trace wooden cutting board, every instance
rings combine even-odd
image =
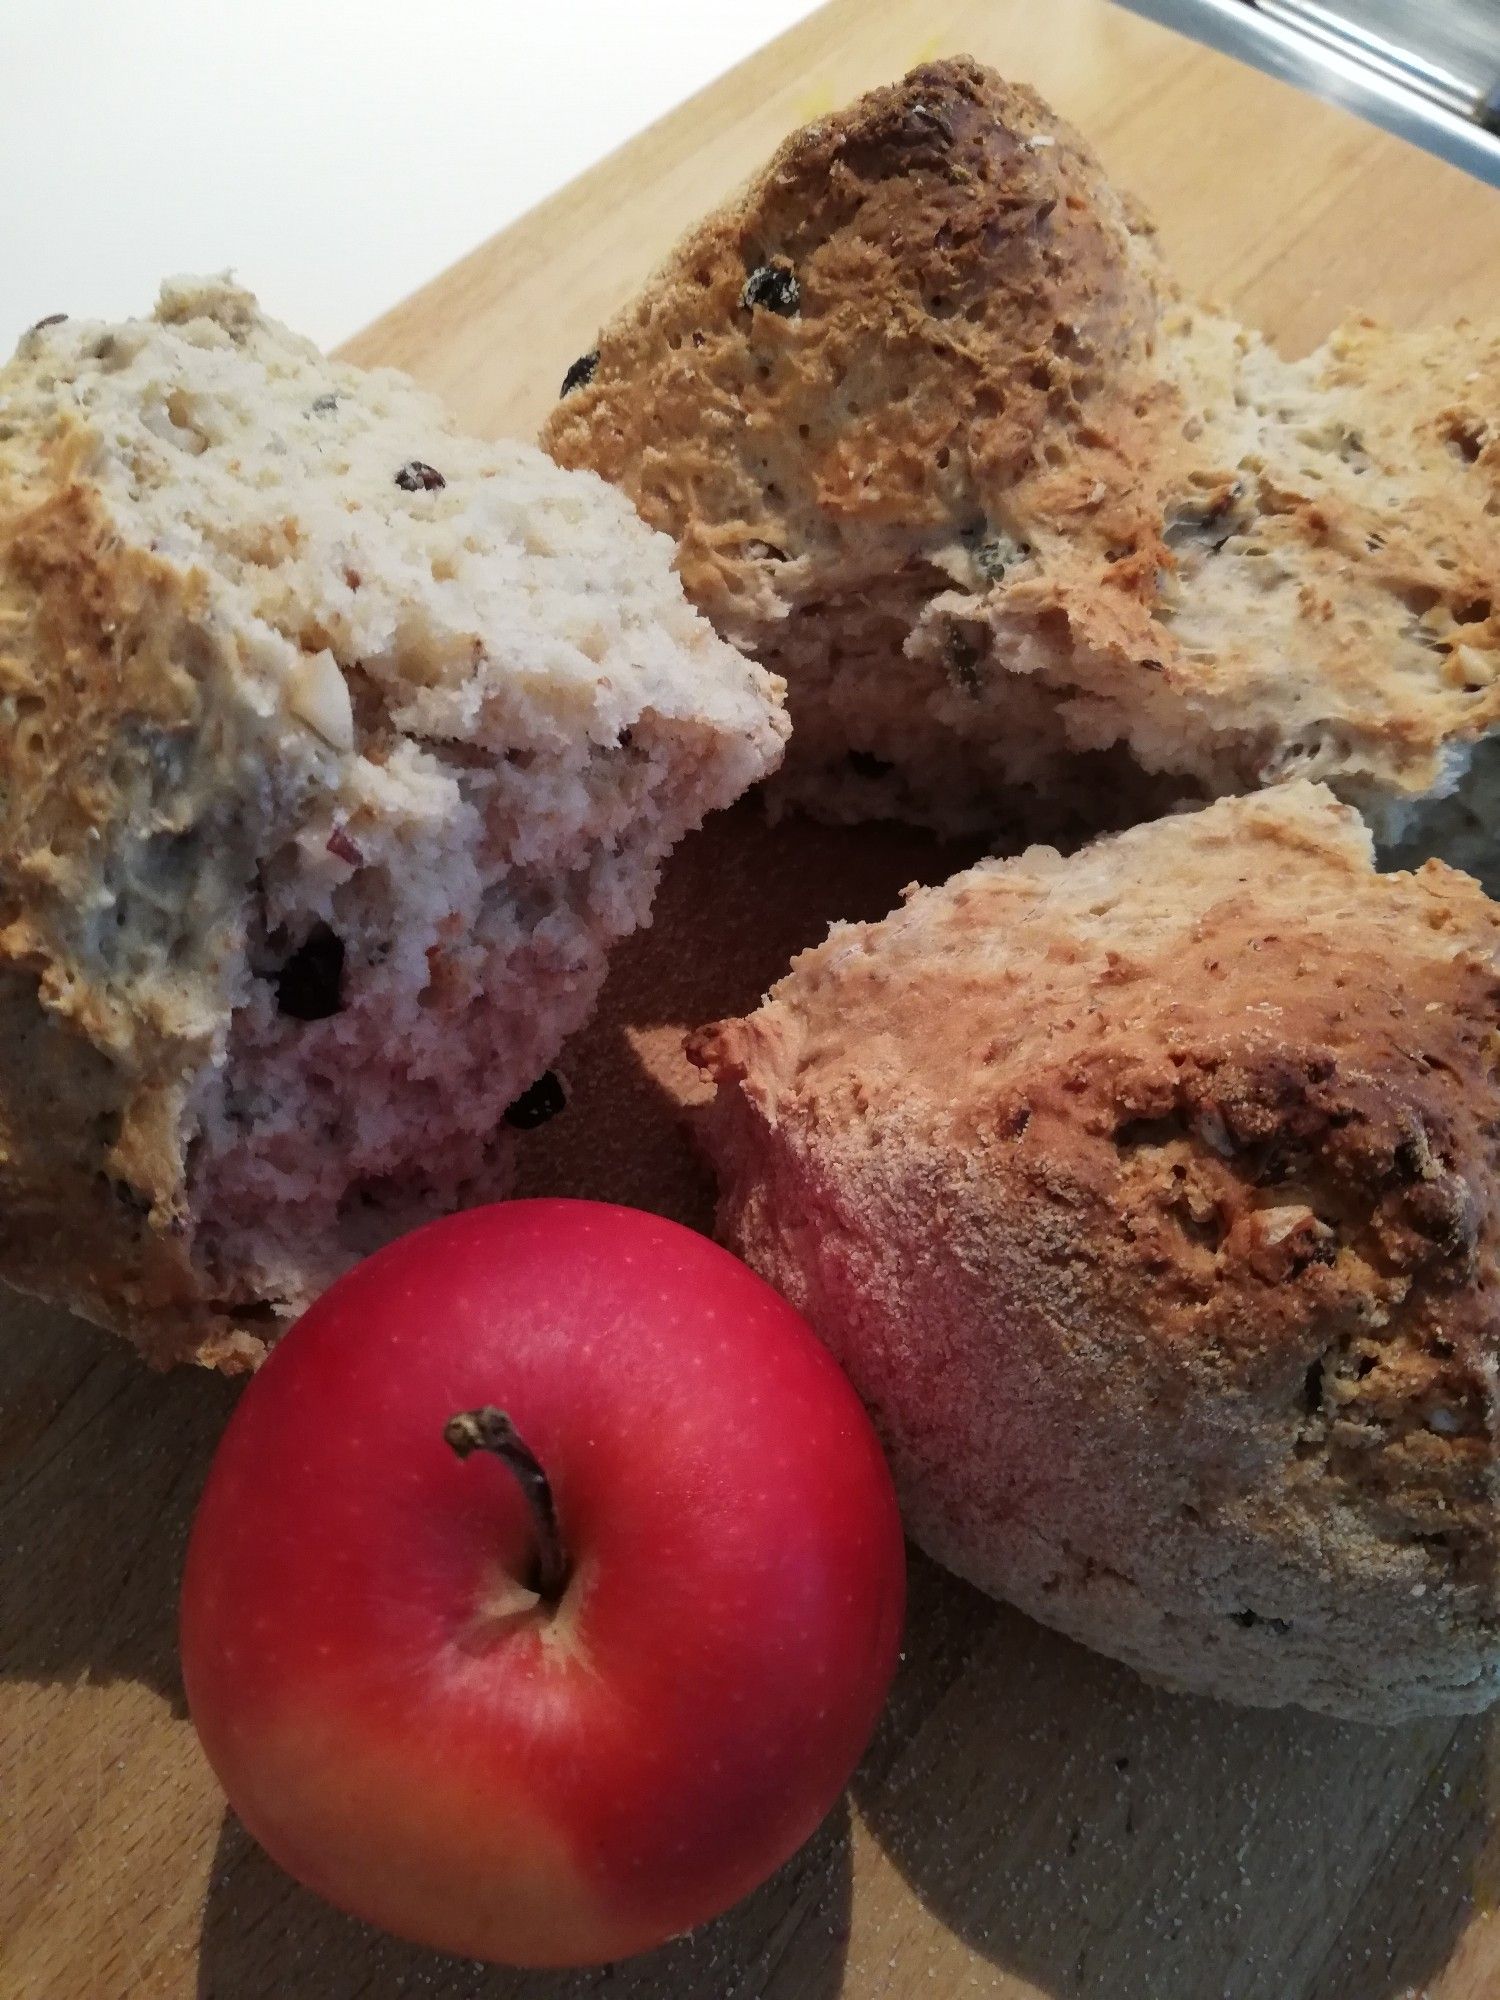
[[[410,1950],[337,1915],[284,1879],[226,1815],[185,1720],[174,1652],[174,1595],[187,1521],[235,1389],[194,1370],[152,1379],[109,1339],[47,1310],[7,1298],[0,1352],[0,1995],[5,2000],[379,2000],[415,1994],[442,2000],[647,2000],[943,2000],[959,1995],[1095,2000],[1477,2000],[1500,1993],[1500,1734],[1482,1719],[1384,1732],[1164,1695],[915,1562],[907,1650],[887,1718],[849,1796],[811,1846],[735,1914],[647,1960],[571,1980],[508,1975]],[[758,163],[790,127],[936,53],[968,50],[1042,89],[1156,211],[1182,274],[1301,351],[1352,308],[1402,321],[1500,314],[1500,198],[1398,142],[1097,0],[839,0],[490,243],[351,344],[356,359],[410,367],[481,429],[531,435],[569,362],[688,221]],[[945,873],[955,855],[892,830],[767,832],[753,807],[727,815],[686,845],[668,873],[653,931],[620,954],[598,1022],[569,1054],[570,1112],[530,1144],[525,1189],[616,1195],[706,1223],[709,1191],[676,1125],[679,1025],[743,1007],[831,917],[880,914],[906,879]],[[512,80],[495,78],[496,117]]]

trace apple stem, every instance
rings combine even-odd
[[[453,1415],[444,1427],[444,1439],[461,1460],[478,1450],[493,1454],[507,1466],[517,1481],[532,1513],[536,1544],[533,1574],[528,1583],[547,1604],[558,1603],[568,1579],[569,1565],[560,1530],[553,1493],[545,1471],[506,1413],[491,1404]]]

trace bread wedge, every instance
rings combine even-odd
[[[35,327],[0,374],[0,1275],[128,1333],[152,1359],[252,1364],[289,1317],[359,1252],[423,1217],[504,1190],[514,1132],[556,1102],[551,1081],[531,1090],[593,1003],[611,943],[648,919],[659,861],[685,831],[775,767],[786,730],[776,681],[725,644],[684,600],[667,542],[597,477],[562,471],[533,447],[465,438],[410,380],[330,362],[226,281],[169,283],[153,318],[119,325],[64,320]]]

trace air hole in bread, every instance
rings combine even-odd
[[[1278,1635],[1284,1635],[1292,1631],[1292,1620],[1259,1613],[1248,1607],[1230,1615],[1233,1622],[1244,1629],[1262,1628]]]
[[[304,939],[278,969],[275,979],[278,1012],[297,1021],[318,1021],[338,1013],[342,1005],[342,988],[346,953],[344,942],[327,923],[315,923]]]
[[[1484,421],[1476,417],[1465,416],[1454,420],[1445,434],[1450,448],[1464,463],[1472,464],[1478,460],[1484,448],[1488,428]]]

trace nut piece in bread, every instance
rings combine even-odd
[[[910,1532],[931,1554],[978,1585],[1160,1681],[1254,1704],[1290,1703],[1376,1721],[1483,1708],[1500,1689],[1496,1130],[1500,1130],[1500,910],[1466,877],[1434,861],[1410,874],[1375,874],[1367,829],[1323,788],[1295,782],[1106,839],[1064,861],[1050,848],[974,868],[873,926],[842,926],[796,964],[757,1013],[701,1033],[692,1053],[718,1084],[704,1118],[726,1240],[806,1313],[867,1399],[890,1450]]]
[[[1468,326],[1396,335],[1356,320],[1305,361],[1286,362],[1257,334],[1180,296],[1141,214],[1111,187],[1090,149],[1033,94],[962,58],[931,64],[792,135],[756,181],[690,234],[635,302],[601,332],[591,370],[577,370],[542,432],[552,455],[623,485],[648,521],[675,536],[688,593],[725,634],[786,677],[795,730],[779,789],[834,819],[893,813],[955,831],[1027,821],[1123,824],[1177,799],[1246,791],[1293,774],[1326,781],[1369,814],[1385,840],[1414,836],[1423,802],[1458,788],[1475,747],[1500,721],[1500,428],[1500,337]],[[1498,764],[1487,760],[1471,805],[1449,811],[1446,838],[1495,825]]]
[[[776,765],[786,727],[775,680],[723,643],[688,604],[670,567],[672,549],[598,478],[562,471],[531,446],[468,439],[406,378],[331,363],[227,282],[169,283],[151,321],[43,323],[0,373],[0,1275],[130,1334],[152,1359],[251,1364],[287,1317],[365,1247],[425,1216],[504,1188],[512,1107],[590,1010],[611,942],[647,920],[659,861],[681,834]]]

